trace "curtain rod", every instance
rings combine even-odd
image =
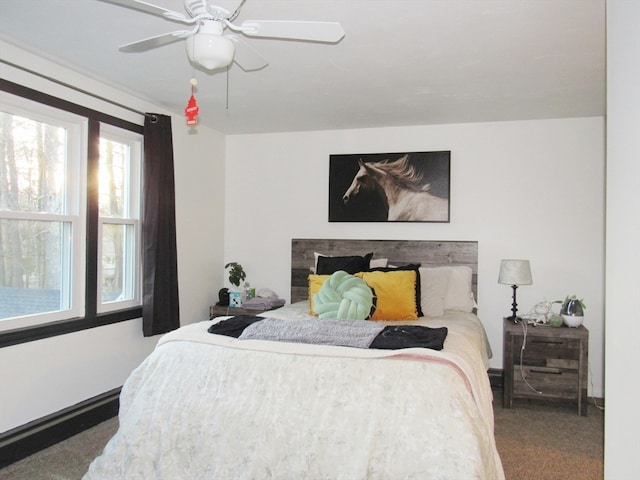
[[[0,62],[8,65],[57,84],[95,98],[140,115],[151,118],[152,120],[157,119],[156,115],[143,112],[109,99],[67,83],[44,74],[6,60],[0,58]]]

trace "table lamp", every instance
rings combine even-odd
[[[512,259],[502,259],[501,263],[498,281],[499,284],[511,285],[513,290],[512,315],[508,318],[515,323],[517,323],[521,320],[517,315],[516,290],[519,285],[532,285],[532,278],[529,261],[528,260]]]

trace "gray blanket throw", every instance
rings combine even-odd
[[[239,337],[241,339],[250,339],[331,345],[361,348],[368,348],[376,336],[383,330],[384,326],[366,321],[358,320],[319,319],[300,321],[288,321],[270,318],[266,318],[247,327]]]

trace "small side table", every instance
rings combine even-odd
[[[504,341],[503,346],[503,366],[504,370],[503,401],[504,408],[511,408],[513,399],[567,400],[576,402],[579,415],[587,416],[588,349],[589,331],[582,325],[576,328],[526,325],[526,342],[522,350],[525,339],[525,326],[505,318],[503,326]]]
[[[251,315],[257,315],[264,312],[264,310],[246,309],[239,307],[235,307],[215,305],[211,305],[210,308],[209,320],[219,316]]]

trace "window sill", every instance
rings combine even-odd
[[[93,318],[76,318],[49,323],[17,329],[0,332],[0,348],[43,339],[112,324],[130,320],[142,317],[142,306],[101,314]]]

